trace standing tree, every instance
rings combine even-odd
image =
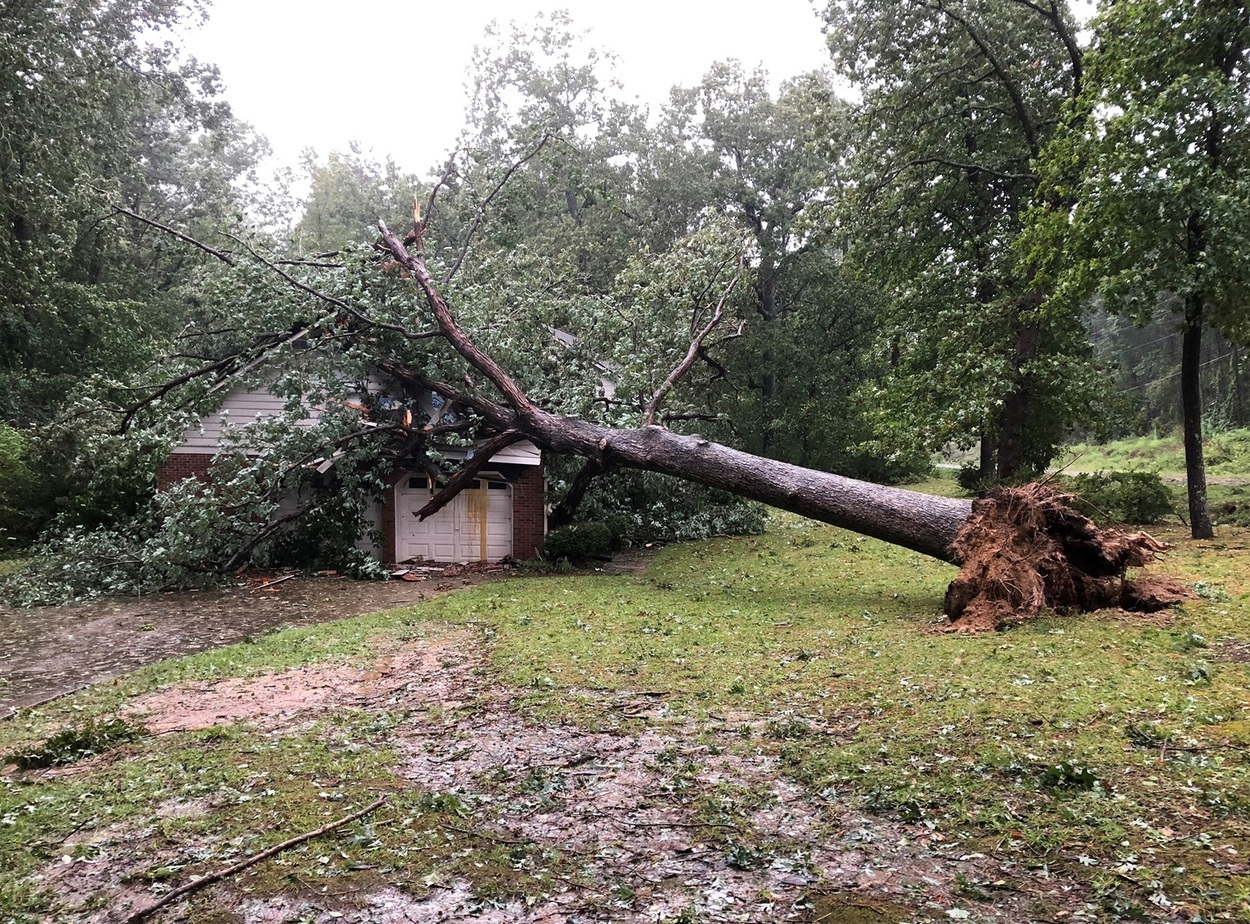
[[[1026,0],[834,0],[827,9],[829,43],[837,69],[860,91],[853,159],[854,192],[845,210],[854,232],[850,258],[885,290],[891,301],[885,348],[893,374],[876,399],[934,451],[950,441],[968,445],[981,440],[981,477],[1011,477],[1022,469],[1041,469],[1074,422],[1091,418],[1100,385],[1077,313],[1039,304],[1030,267],[1017,261],[1012,247],[1038,182],[1032,163],[1058,125],[1063,105],[1077,91],[1083,70],[1073,21],[1064,3]]]
[[[390,157],[383,162],[373,161],[353,143],[347,152],[331,152],[322,162],[311,149],[303,153],[302,166],[309,183],[308,197],[301,203],[302,214],[292,233],[292,244],[296,252],[305,254],[338,250],[352,243],[370,238],[378,220],[397,222],[410,213],[414,199],[422,192],[423,184],[414,176],[403,173]]]
[[[1201,351],[1204,327],[1210,325],[1243,346],[1250,335],[1250,119],[1250,5],[1239,0],[1193,3],[1182,0],[1137,0],[1111,3],[1094,22],[1095,41],[1070,127],[1046,150],[1047,202],[1034,213],[1031,240],[1034,260],[1049,267],[1056,293],[1051,303],[1074,304],[1093,293],[1100,296],[1106,309],[1146,323],[1161,302],[1175,305],[1183,336],[1180,382],[1191,530],[1194,538],[1212,538],[1202,443]]]
[[[171,41],[171,31],[200,7],[183,0],[60,0],[60,2],[0,2],[0,389],[0,434],[13,446],[19,434],[26,477],[20,516],[11,516],[14,481],[0,482],[0,531],[25,542],[55,514],[80,501],[94,472],[81,464],[85,445],[100,436],[82,423],[45,430],[83,410],[92,377],[117,383],[159,357],[188,316],[189,290],[198,262],[190,250],[153,224],[176,224],[187,234],[202,235],[231,225],[244,209],[244,189],[262,146],[230,113],[214,68],[183,57]],[[84,506],[110,512],[128,506],[134,472],[122,465]],[[141,213],[155,223],[134,223],[119,212]],[[128,400],[113,388],[106,398]]]
[[[683,189],[690,198],[685,220],[691,226],[712,210],[736,224],[751,242],[750,304],[742,334],[722,355],[722,375],[704,400],[721,418],[714,430],[742,449],[812,467],[889,478],[926,459],[912,445],[884,450],[861,397],[865,382],[877,377],[870,357],[877,332],[875,289],[852,278],[843,265],[841,243],[832,211],[846,181],[840,157],[847,111],[825,74],[809,73],[787,82],[773,95],[763,70],[747,73],[736,61],[714,64],[698,86],[674,89],[644,163],[638,198],[671,208],[678,199],[670,190]]]
[[[5,3],[0,21],[0,97],[5,115],[0,158],[0,416],[20,426],[47,420],[86,373],[121,373],[151,359],[155,338],[178,328],[183,299],[165,296],[188,279],[187,252],[166,235],[117,217],[117,203],[200,235],[227,224],[243,206],[238,183],[254,165],[258,147],[223,102],[215,69],[181,57],[169,40],[169,31],[193,9],[182,0],[71,0],[57,3]]]

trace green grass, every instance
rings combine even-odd
[[[646,575],[524,578],[483,586],[409,609],[281,634],[139,671],[117,685],[89,690],[0,726],[0,753],[30,748],[69,723],[107,717],[126,699],[164,684],[259,673],[319,661],[366,664],[378,646],[439,631],[442,624],[472,625],[486,637],[495,679],[525,692],[524,705],[537,719],[569,719],[593,727],[604,721],[596,691],[648,691],[667,704],[669,717],[724,728],[726,715],[755,714],[739,746],[776,755],[784,773],[813,792],[851,801],[870,811],[929,825],[935,834],[1006,862],[1061,871],[1080,880],[1111,917],[1131,915],[1162,893],[1199,913],[1250,912],[1250,878],[1231,856],[1250,856],[1250,665],[1221,656],[1238,639],[1250,643],[1250,534],[1226,529],[1217,545],[1188,543],[1179,529],[1164,532],[1177,546],[1166,568],[1204,593],[1172,622],[1106,616],[1040,619],[1003,634],[972,637],[939,633],[942,593],[954,570],[916,554],[786,515],[775,515],[763,537],[717,540],[665,549]],[[393,792],[392,814],[406,820],[293,852],[248,881],[258,894],[281,889],[290,877],[351,887],[355,865],[419,891],[426,877],[461,868],[487,895],[522,888],[514,879],[524,867],[527,887],[570,874],[567,859],[530,845],[504,847],[475,832],[473,812],[448,798],[408,790],[396,775],[387,735],[400,717],[339,710],[303,736],[273,738],[241,727],[122,743],[82,775],[34,780],[11,774],[0,783],[0,858],[0,912],[37,914],[44,899],[22,884],[72,830],[98,830],[127,819],[154,825],[172,863],[216,864],[364,805],[375,791]],[[186,799],[209,799],[214,809],[202,818],[152,820],[153,805]],[[210,857],[194,857],[189,846],[212,833]],[[420,832],[448,831],[448,818],[459,831],[448,842]],[[748,859],[756,845],[733,844]]]
[[[1129,438],[1098,445],[1082,444],[1063,448],[1054,463],[1078,471],[1154,471],[1170,477],[1183,478],[1185,474],[1184,449],[1180,432]],[[1208,436],[1204,442],[1207,473],[1213,475],[1250,477],[1250,429],[1226,431]]]

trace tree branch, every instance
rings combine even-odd
[[[414,256],[383,222],[379,221],[378,225],[384,242],[398,263],[409,272],[423,292],[443,335],[460,355],[488,378],[518,415],[524,417],[532,415],[537,409],[530,399],[494,359],[481,351],[471,340],[452,315],[428,271],[423,257]],[[417,240],[418,250],[422,247],[423,229],[418,229]]]
[[[992,68],[1000,84],[1011,100],[1016,117],[1028,143],[1031,154],[1035,156],[1041,151],[1036,129],[1019,87],[1014,82],[985,39],[968,19],[953,11],[946,0],[934,0],[934,8],[961,26]]]
[[[439,511],[454,499],[491,461],[496,454],[506,447],[526,439],[523,433],[515,430],[505,430],[481,445],[473,447],[473,454],[464,467],[454,474],[434,497],[416,512],[418,520],[423,520]]]
[[[375,320],[342,299],[324,292],[297,279],[274,262],[264,257],[242,239],[231,237],[246,248],[251,256],[281,278],[292,287],[341,310],[359,322],[370,327],[392,331],[411,341],[434,338],[441,334],[437,331],[413,332],[404,326]]]
[[[652,396],[644,412],[644,426],[654,425],[656,415],[664,398],[676,383],[685,375],[698,359],[705,340],[719,324],[723,318],[723,305],[735,288],[740,276],[736,276],[723,293],[708,323],[691,340],[687,353]]]
[[[552,511],[549,518],[549,527],[554,529],[572,522],[577,509],[594,479],[608,472],[611,468],[598,458],[588,458],[578,472],[565,495]]]
[[[134,220],[163,232],[195,247],[232,267],[236,265],[236,261],[232,255],[227,252],[212,247],[190,236],[180,232],[168,225],[142,215],[122,205],[113,204],[115,214],[123,214]]]
[[[501,428],[508,428],[513,421],[514,415],[505,408],[493,402],[473,396],[445,382],[433,379],[390,360],[383,360],[377,365],[380,369],[415,391],[427,391],[436,393],[449,400],[459,402]]]
[[[163,896],[159,901],[128,916],[121,924],[135,924],[150,917],[161,909],[206,886],[226,878],[279,853],[321,836],[373,812],[387,802],[385,797],[379,797],[375,802],[356,812],[314,830],[289,839],[218,871],[182,885]]]
[[[1056,34],[1065,47],[1072,67],[1073,80],[1072,99],[1076,98],[1080,95],[1083,77],[1083,53],[1057,0],[1049,0],[1046,8],[1033,0],[1012,0],[1017,4],[1032,10],[1048,21]]]
[[[414,215],[414,232],[418,224],[422,225],[424,229],[428,229],[429,223],[432,217],[438,194],[447,183],[455,170],[455,159],[459,152],[458,148],[452,152],[448,159],[443,172],[432,189],[425,208],[425,216],[422,221]]]
[[[503,176],[479,206],[473,222],[467,232],[460,253],[442,281],[442,285],[448,284],[459,270],[467,256],[472,239],[485,218],[487,209],[497,194],[502,190],[514,173],[536,156],[551,139],[552,135],[548,131],[534,148],[522,158],[508,167]],[[419,238],[423,237],[425,227],[417,229]]]

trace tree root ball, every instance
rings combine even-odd
[[[947,590],[944,607],[954,631],[983,631],[1001,629],[1037,615],[1045,608],[1062,614],[1114,607],[1141,613],[1162,610],[1192,596],[1186,588],[1166,578],[1152,577],[1125,578],[1127,569],[1146,566],[1169,547],[1146,533],[1130,533],[1101,528],[1067,504],[1071,497],[1046,484],[1032,484],[1013,488],[998,487],[973,504],[972,513],[950,546],[953,557],[962,570]]]

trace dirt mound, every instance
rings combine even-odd
[[[1146,566],[1169,547],[1149,535],[1102,528],[1067,504],[1071,497],[1044,483],[1014,488],[997,488],[973,504],[972,514],[950,547],[961,572],[947,590],[944,607],[955,631],[980,631],[1000,629],[1037,615],[1045,608],[1060,612],[1078,612],[1114,607],[1140,612],[1157,612],[1192,596],[1177,583],[1158,577],[1125,578],[1128,569]]]

